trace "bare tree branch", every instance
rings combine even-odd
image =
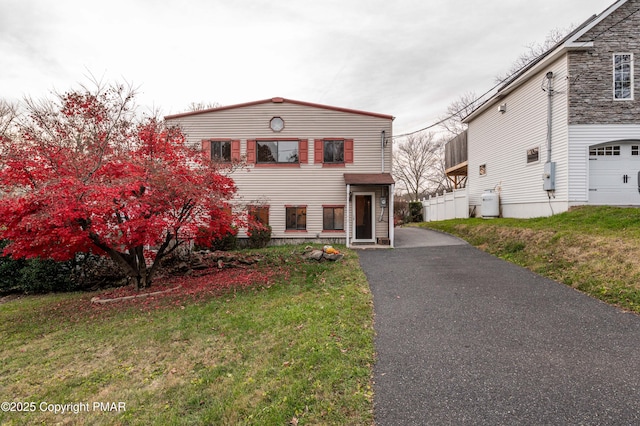
[[[467,129],[467,125],[461,121],[474,110],[480,103],[477,96],[474,92],[467,92],[460,96],[455,100],[451,102],[447,108],[446,116],[442,118],[440,125],[446,132],[452,138],[462,133]]]
[[[504,81],[521,70],[534,60],[552,48],[576,27],[573,25],[566,28],[556,28],[551,30],[547,35],[545,39],[542,43],[537,42],[528,44],[525,51],[521,53],[508,70],[502,74],[496,75],[495,82],[499,83]]]
[[[426,193],[429,192],[433,183],[439,181],[437,165],[442,155],[442,141],[438,140],[433,133],[417,133],[409,136],[397,146],[393,160],[393,174],[399,186],[407,192],[413,200],[417,200]]]

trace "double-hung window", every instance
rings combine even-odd
[[[324,146],[324,154],[323,163],[344,163],[344,140],[323,140]]]
[[[306,206],[286,206],[286,230],[292,231],[306,230]]]
[[[329,138],[325,138],[323,139],[315,139],[314,144],[314,155],[316,164],[323,164],[323,167],[344,167],[348,164],[354,163],[354,139]]]
[[[299,145],[298,141],[288,141],[274,140],[272,141],[257,141],[257,163],[269,164],[294,163],[299,163]]]
[[[340,231],[344,230],[344,206],[323,206],[323,230],[328,231]]]
[[[633,55],[630,53],[625,53],[621,54],[614,54],[613,59],[614,87],[614,100],[632,100],[634,96],[633,89]]]
[[[211,160],[215,162],[231,162],[231,141],[211,141]]]
[[[249,206],[249,215],[252,220],[263,225],[269,225],[269,206],[260,205],[262,206]]]
[[[240,161],[240,140],[224,139],[204,139],[201,141],[202,145],[202,150],[210,159],[213,163],[229,163],[237,161]]]

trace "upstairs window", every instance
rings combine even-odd
[[[629,53],[623,54],[614,54],[613,60],[614,72],[614,100],[633,100],[633,55]]]
[[[257,163],[271,163],[275,164],[284,163],[299,163],[299,149],[297,141],[257,141]]]
[[[202,150],[213,162],[220,163],[230,163],[233,161],[240,161],[240,140],[222,139],[202,139]]]
[[[332,166],[345,167],[345,164],[350,164],[354,163],[354,139],[325,138],[327,139],[314,139],[314,162],[317,164],[323,164],[323,166],[332,167]]]
[[[211,160],[217,162],[231,162],[231,141],[211,141]]]
[[[323,163],[344,163],[344,140],[324,140],[324,156]]]
[[[293,166],[308,163],[308,139],[283,139],[277,140],[263,139],[259,140],[253,139],[247,139],[247,163],[261,165],[276,165]]]
[[[535,147],[527,150],[527,163],[534,163],[539,161],[539,147]]]

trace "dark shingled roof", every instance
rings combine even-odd
[[[356,185],[388,185],[395,184],[394,180],[390,173],[363,173],[359,174],[353,173],[345,173],[344,176],[345,184]]]

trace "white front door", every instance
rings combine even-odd
[[[589,203],[604,205],[629,205],[640,204],[640,141],[632,141],[630,142],[619,142],[591,147],[589,154]]]

